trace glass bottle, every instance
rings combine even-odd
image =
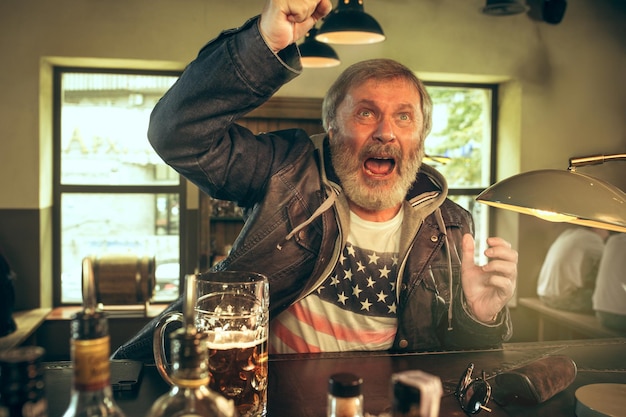
[[[0,353],[0,417],[47,417],[47,403],[45,392],[44,372],[41,363],[45,350],[37,346],[28,346],[14,349]]]
[[[73,369],[72,391],[69,405],[63,417],[124,417],[125,415],[114,400],[110,380],[110,347],[108,327],[108,320],[104,312],[91,309],[86,309],[72,316],[71,327],[71,357]]]
[[[354,374],[348,373],[338,373],[333,375],[329,378],[327,408],[327,417],[363,417],[363,398],[361,391],[362,379]]]
[[[226,398],[208,388],[210,376],[209,367],[209,357],[208,334],[197,331],[195,324],[195,305],[197,298],[196,275],[186,275],[184,284],[183,311],[184,327],[171,334],[171,369],[168,373],[173,384],[169,392],[159,397],[146,416],[155,417],[237,417],[237,412],[233,401]]]
[[[210,375],[208,365],[208,337],[206,333],[200,333],[183,328],[171,333],[171,351],[172,363],[171,378],[174,383],[170,391],[157,399],[146,417],[171,417],[175,416],[194,417],[236,417],[237,413],[233,401],[226,398],[208,388]]]

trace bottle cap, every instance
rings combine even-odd
[[[359,396],[361,393],[362,378],[350,373],[338,373],[330,376],[329,380],[328,391],[333,396],[345,398]]]

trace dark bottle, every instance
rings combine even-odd
[[[107,315],[97,307],[94,270],[90,256],[83,259],[82,268],[83,310],[73,316],[70,325],[70,351],[73,370],[72,387],[69,406],[62,417],[126,417],[123,412],[116,403],[114,399],[110,380],[110,341]]]
[[[89,309],[78,313],[71,320],[71,355],[73,370],[72,391],[69,405],[63,417],[97,417],[101,416],[114,417],[124,417],[124,414],[114,400],[110,380],[110,345],[108,329],[108,320],[104,312]]]
[[[47,417],[47,402],[45,394],[45,386],[43,368],[40,362],[45,352],[43,348],[35,346],[26,346],[0,353],[0,417]]]

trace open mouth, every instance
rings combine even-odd
[[[395,159],[391,158],[375,157],[373,158],[369,158],[365,160],[364,165],[366,171],[372,175],[379,176],[383,176],[391,174],[395,168],[396,164]]]

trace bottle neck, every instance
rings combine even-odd
[[[209,378],[195,378],[184,375],[178,375],[174,374],[171,378],[174,385],[181,388],[195,389],[208,386],[209,382]]]
[[[172,336],[171,347],[172,367],[171,378],[174,385],[181,387],[194,389],[200,386],[208,386],[210,377],[207,338],[206,334],[194,333],[188,333],[183,330],[177,332]]]

